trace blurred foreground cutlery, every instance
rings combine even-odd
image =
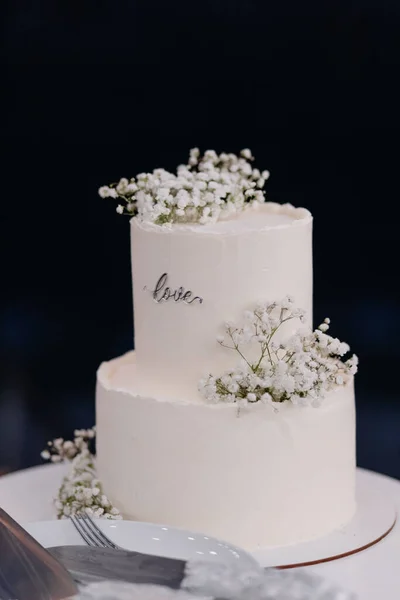
[[[4,511],[0,507],[0,598],[7,600],[63,600],[75,595],[78,590],[76,583],[63,565],[41,545]]]
[[[49,552],[66,567],[73,577],[86,582],[99,579],[119,580],[139,584],[147,584],[160,585],[178,590],[185,576],[186,561],[138,553],[131,551],[83,546],[61,546],[49,548]]]

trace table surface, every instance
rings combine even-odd
[[[320,575],[344,588],[357,593],[359,600],[377,600],[381,598],[388,600],[398,600],[400,596],[400,519],[394,529],[384,540],[364,551],[349,557],[305,568],[310,572]],[[55,514],[52,502],[66,468],[64,465],[46,465],[21,471],[0,477],[0,506],[22,524],[35,521],[55,519]],[[400,481],[366,470],[364,474],[373,479],[374,486],[378,486],[388,498],[392,499],[400,516]]]

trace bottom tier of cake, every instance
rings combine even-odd
[[[97,375],[97,468],[106,493],[126,518],[181,527],[217,537],[251,550],[269,546],[292,544],[320,537],[346,524],[355,513],[355,411],[353,381],[331,392],[319,408],[299,407],[287,402],[279,405],[276,413],[270,406],[255,404],[239,411],[233,404],[208,405],[201,401],[188,403],[149,397],[144,393],[145,385],[136,371],[135,354],[133,352],[101,365]]]

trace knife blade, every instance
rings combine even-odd
[[[68,571],[57,559],[38,543],[34,538],[3,510],[0,507],[0,598],[23,600],[63,600],[77,594],[78,588]]]
[[[77,579],[87,582],[91,578],[117,580],[140,584],[149,584],[165,586],[174,589],[179,589],[185,575],[186,561],[138,553],[130,551],[105,548],[97,548],[85,546],[61,546],[49,548],[49,552]]]

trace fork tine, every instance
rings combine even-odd
[[[98,526],[94,520],[88,515],[83,513],[81,516],[81,519],[85,524],[87,528],[98,541],[106,547],[114,549],[120,549],[120,547],[113,542]]]
[[[91,537],[92,536],[88,536],[86,532],[79,520],[76,516],[72,515],[70,519],[81,538],[84,540],[87,545],[92,546],[92,547],[97,545]]]
[[[85,525],[84,521],[77,516],[73,514],[70,518],[72,522],[79,534],[86,543],[88,545],[92,547],[105,547],[103,543],[100,543],[87,527]]]
[[[78,518],[82,527],[85,531],[88,536],[93,540],[95,546],[100,547],[108,547],[106,543],[100,538],[99,537],[82,514],[78,516]]]

